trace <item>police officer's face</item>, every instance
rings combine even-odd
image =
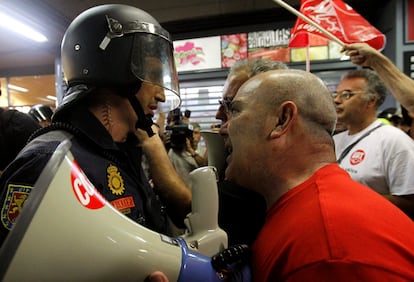
[[[165,99],[164,88],[160,86],[162,83],[162,66],[160,61],[158,58],[148,57],[145,61],[145,75],[144,80],[140,89],[137,93],[137,98],[141,104],[145,114],[148,115],[154,116],[154,111],[157,110],[159,102],[165,102],[166,98]]]
[[[145,114],[148,115],[154,116],[154,112],[157,110],[158,106],[158,102],[164,102],[165,100],[164,89],[160,86],[147,82],[143,82],[141,87],[139,91],[138,91],[136,95],[143,109]]]

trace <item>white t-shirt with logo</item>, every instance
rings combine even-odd
[[[366,185],[381,194],[404,195],[414,194],[414,140],[401,130],[391,125],[383,125],[372,132],[357,143],[341,161],[340,166],[346,170],[351,176],[355,180]],[[348,131],[342,132],[333,136],[335,143],[336,157],[338,159],[344,150],[361,136],[371,129],[382,123],[377,119],[368,127],[354,135],[348,135]]]

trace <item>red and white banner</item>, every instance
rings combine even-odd
[[[351,43],[364,42],[378,50],[384,49],[386,40],[385,35],[378,30],[348,5],[341,0],[301,0],[300,13],[318,24],[334,36],[347,44]],[[299,17],[294,26],[289,44],[289,47],[300,47],[324,45],[329,38],[317,28]]]

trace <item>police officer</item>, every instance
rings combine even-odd
[[[137,8],[125,5],[113,4],[94,7],[83,12],[70,24],[64,36],[61,47],[62,67],[68,87],[62,101],[53,115],[51,125],[40,130],[13,163],[4,172],[0,179],[1,207],[0,242],[3,242],[14,223],[38,177],[59,144],[65,139],[70,139],[72,145],[70,149],[75,159],[88,178],[105,198],[117,209],[133,220],[155,231],[168,234],[167,215],[178,225],[183,225],[183,221],[191,206],[191,195],[188,188],[175,172],[169,160],[162,141],[152,123],[152,118],[159,102],[166,104],[171,110],[179,106],[178,79],[174,63],[172,42],[170,36],[151,15]],[[143,152],[148,157],[155,187],[150,186],[141,166],[141,156]]]

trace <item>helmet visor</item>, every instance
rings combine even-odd
[[[179,91],[178,77],[175,65],[171,41],[167,40],[165,37],[150,33],[142,32],[138,32],[134,34],[134,42],[131,57],[131,69],[133,74],[142,81],[148,82],[163,87],[166,101],[161,106],[162,111],[167,112],[179,107],[181,102]]]

